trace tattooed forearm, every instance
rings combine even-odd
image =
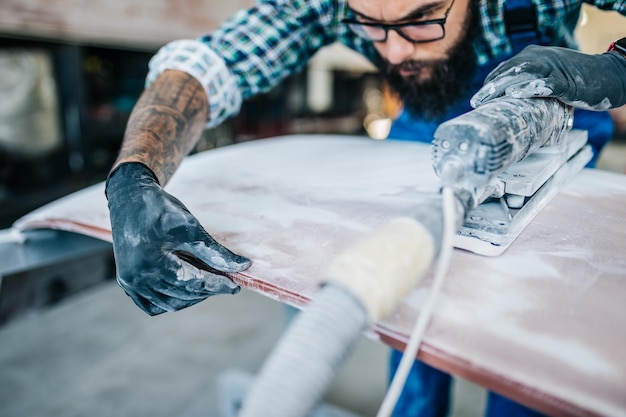
[[[144,163],[153,170],[161,185],[165,185],[177,168],[182,160],[193,148],[198,141],[207,119],[208,105],[206,94],[203,88],[196,79],[182,72],[176,71],[166,71],[143,93],[130,116],[120,154],[116,163],[134,161]]]

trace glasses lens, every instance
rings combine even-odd
[[[363,25],[355,23],[347,24],[351,30],[358,35],[362,37],[367,38],[375,42],[382,41],[386,39],[386,32],[384,28],[373,26]]]
[[[444,37],[444,32],[443,25],[439,24],[429,24],[425,25],[416,25],[414,26],[408,25],[398,29],[405,35],[405,36],[415,41],[427,41],[440,39]]]

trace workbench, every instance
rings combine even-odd
[[[487,257],[455,249],[447,278],[417,357],[432,365],[467,379],[544,412],[555,415],[626,415],[626,324],[621,315],[626,293],[626,227],[626,175],[584,169],[545,207],[502,256]],[[437,192],[438,182],[430,163],[428,144],[372,140],[362,137],[305,135],[280,137],[229,146],[187,157],[166,189],[181,200],[219,242],[253,260],[252,267],[234,277],[242,286],[298,308],[305,307],[325,278],[329,261],[344,248],[397,216],[409,214],[425,193]],[[97,184],[42,208],[15,222],[15,229],[51,228],[74,232],[110,241],[111,237],[103,184]],[[371,336],[401,350],[427,296],[431,278],[429,273],[392,316],[371,327]]]
[[[0,230],[0,325],[23,315],[56,303],[66,297],[79,292],[96,284],[114,277],[114,268],[112,246],[109,242],[92,238],[88,236],[51,229],[30,230],[19,233],[10,229]]]

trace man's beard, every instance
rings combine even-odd
[[[445,115],[447,111],[468,93],[477,64],[473,43],[478,33],[477,11],[473,9],[474,0],[470,0],[470,9],[461,35],[462,41],[456,45],[449,51],[447,59],[426,61],[406,61],[396,66],[384,60],[382,70],[385,79],[391,89],[398,94],[406,109],[413,114],[431,120],[436,120]],[[401,71],[409,71],[414,73],[408,76],[401,75]]]

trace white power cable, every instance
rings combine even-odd
[[[441,247],[430,292],[414,326],[398,367],[393,379],[378,412],[377,417],[390,417],[400,396],[424,335],[429,322],[450,264],[453,248],[452,240],[456,232],[455,227],[456,222],[455,218],[454,195],[452,189],[445,186],[442,191],[443,201],[443,233]]]

